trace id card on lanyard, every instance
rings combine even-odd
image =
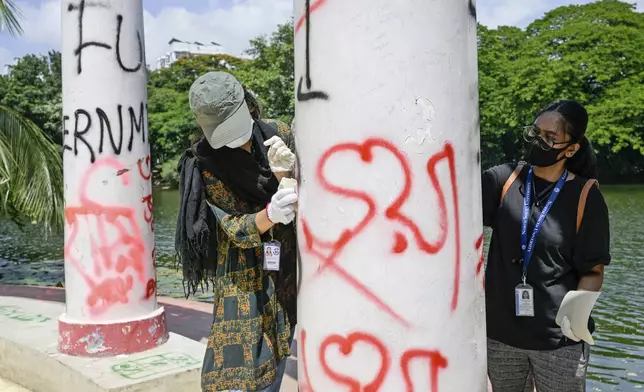
[[[521,230],[521,248],[523,253],[522,274],[522,282],[515,289],[515,304],[516,316],[530,317],[534,317],[534,291],[532,287],[527,284],[527,269],[534,251],[537,236],[546,217],[565,183],[568,173],[566,168],[550,195],[547,202],[535,224],[532,234],[528,242],[528,224],[532,209],[531,200],[532,194],[533,168],[531,167],[528,172],[525,185],[525,194],[523,206]]]
[[[264,262],[263,266],[264,270],[273,271],[279,271],[280,267],[281,244],[277,241],[273,241],[264,243]]]

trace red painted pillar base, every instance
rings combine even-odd
[[[156,347],[166,342],[169,336],[166,324],[164,307],[160,307],[150,318],[111,323],[74,323],[66,319],[65,314],[59,318],[59,351],[65,354],[77,356],[95,357],[112,356],[124,354],[131,354],[148,350]]]

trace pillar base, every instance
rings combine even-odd
[[[166,342],[169,336],[166,324],[164,307],[160,307],[147,318],[125,321],[110,323],[81,323],[67,319],[66,314],[61,315],[58,324],[58,348],[61,353],[75,356],[96,357],[114,356],[124,354],[131,354],[149,350]]]

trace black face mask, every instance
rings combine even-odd
[[[553,165],[561,160],[565,159],[565,154],[558,158],[558,155],[567,148],[567,146],[562,148],[551,148],[550,150],[546,151],[541,148],[538,140],[535,140],[527,146],[526,157],[527,160],[531,165],[539,167],[547,167]]]

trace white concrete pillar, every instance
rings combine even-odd
[[[302,275],[298,300],[299,346],[299,380],[301,391],[397,391],[466,392],[486,391],[486,345],[482,249],[475,6],[466,0],[415,1],[411,0],[295,0],[296,118],[300,176],[298,228]]]
[[[60,317],[59,349],[63,352],[76,355],[112,355],[142,351],[165,342],[168,336],[163,309],[157,305],[156,292],[155,251],[152,212],[151,169],[147,112],[146,70],[142,0],[137,0],[62,1],[62,46],[65,207],[65,269],[66,313]]]

